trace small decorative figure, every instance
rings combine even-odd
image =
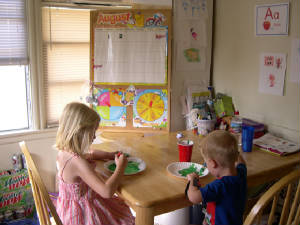
[[[194,40],[197,40],[197,34],[194,30],[194,28],[191,28],[190,31]]]

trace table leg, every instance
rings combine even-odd
[[[154,209],[150,207],[150,208],[141,207],[137,207],[135,208],[136,216],[135,221],[135,225],[153,225],[154,223]]]

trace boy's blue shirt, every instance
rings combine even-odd
[[[201,192],[203,199],[203,203],[215,202],[215,215],[209,215],[215,218],[215,223],[211,224],[221,225],[243,225],[243,215],[245,207],[246,202],[247,190],[247,169],[245,164],[241,163],[237,165],[237,176],[225,176],[212,182],[208,184],[203,188],[199,188]]]

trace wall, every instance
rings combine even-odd
[[[300,17],[300,0],[290,0],[290,12],[289,35],[284,37],[272,36],[256,37],[254,31],[254,19],[255,15],[254,10],[256,4],[286,2],[288,1],[268,0],[261,1],[253,0],[215,0],[214,17],[213,66],[213,84],[217,92],[221,92],[229,95],[233,97],[233,101],[236,107],[240,112],[242,116],[262,122],[268,125],[269,131],[295,141],[299,142],[299,83],[293,83],[289,81],[290,71],[290,64],[291,42],[292,38],[299,38],[300,34],[300,29],[299,25]],[[287,53],[287,66],[284,91],[284,96],[277,96],[258,92],[259,76],[259,55],[264,52],[270,53]]]
[[[56,143],[55,142],[56,128],[55,130],[52,130],[36,132],[29,132],[21,135],[19,134],[7,136],[0,136],[0,170],[8,169],[12,169],[12,162],[11,158],[14,153],[21,153],[21,150],[17,142],[26,141],[29,150],[32,154],[32,157],[36,164],[39,170],[41,176],[45,184],[49,191],[55,191],[55,174],[56,172],[55,163],[57,152],[52,146]]]
[[[152,1],[146,0],[132,0],[132,3],[135,4],[141,4],[149,6],[164,6],[171,7],[172,5],[172,0],[150,0]]]
[[[180,23],[183,18],[179,17],[176,12],[178,12],[177,7],[181,7],[182,2],[178,0],[173,0],[173,30],[172,53],[172,66],[171,89],[171,131],[177,131],[186,129],[184,116],[182,113],[182,105],[180,100],[181,96],[185,95],[186,91],[184,85],[186,80],[188,85],[194,82],[192,81],[201,81],[205,86],[209,85],[210,70],[211,64],[211,57],[212,35],[212,28],[213,8],[214,0],[207,0],[207,8],[208,14],[206,30],[207,34],[206,59],[206,65],[204,71],[200,71],[184,72],[184,68],[180,68],[180,71],[176,66],[176,53],[177,45],[186,41],[179,38],[183,36],[178,34],[183,32],[181,27],[182,23]]]

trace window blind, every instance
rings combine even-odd
[[[46,7],[42,9],[43,54],[44,88],[46,108],[46,123],[48,127],[56,126],[60,115],[65,105],[73,101],[80,101],[81,93],[82,88],[89,79],[89,63],[90,31],[90,14],[88,10],[84,10],[61,8]]]
[[[25,0],[0,0],[0,61],[0,65],[24,65],[28,64],[27,39],[26,19],[25,10]]]

